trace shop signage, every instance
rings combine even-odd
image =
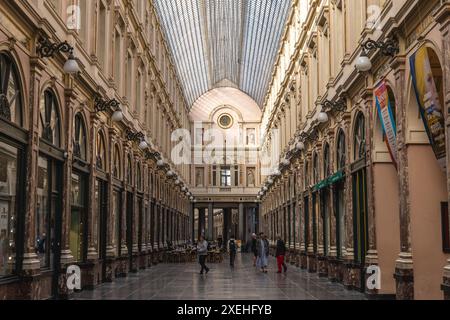
[[[393,114],[391,102],[389,98],[388,92],[385,81],[382,81],[375,89],[376,104],[379,117],[382,125],[383,131],[386,137],[386,143],[393,162],[397,168],[397,150],[396,135],[397,137],[396,125]]]
[[[446,150],[445,137],[445,123],[443,111],[441,105],[428,54],[428,48],[423,45],[410,59],[410,63],[412,80],[421,116],[425,126],[429,139],[434,151],[435,155],[442,167],[445,167]]]

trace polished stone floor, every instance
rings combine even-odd
[[[364,295],[358,292],[346,290],[342,285],[330,282],[326,279],[321,279],[315,274],[310,274],[293,266],[289,267],[287,274],[276,274],[276,261],[271,257],[268,274],[262,274],[252,266],[252,256],[247,254],[237,255],[235,268],[231,269],[226,259],[222,264],[209,264],[211,271],[206,275],[199,275],[199,267],[196,263],[182,264],[160,264],[135,274],[131,274],[126,278],[117,279],[112,283],[103,284],[92,291],[85,291],[75,294],[74,299],[81,300],[214,300],[227,300],[231,299],[240,300],[358,300],[365,299]]]

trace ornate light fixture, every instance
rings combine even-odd
[[[305,145],[303,141],[298,141],[295,147],[296,150],[299,151],[303,151],[305,149]]]
[[[399,51],[399,46],[398,42],[394,39],[388,39],[384,42],[380,41],[375,41],[371,39],[366,40],[361,46],[363,50],[361,56],[357,58],[356,66],[357,70],[361,72],[366,72],[372,69],[372,64],[368,55],[369,55],[370,51],[377,49],[380,49],[383,55],[388,56],[394,57]]]
[[[319,123],[327,123],[329,119],[328,114],[326,112],[322,111],[323,112],[320,112],[317,119]]]
[[[329,100],[324,101],[322,105],[324,111],[328,111],[335,110],[338,112],[343,112],[347,109],[347,105],[344,99],[341,98],[334,102]]]
[[[145,137],[143,133],[141,132],[134,133],[132,130],[128,129],[126,132],[126,136],[127,140],[132,141],[138,142],[139,144],[139,148],[143,150],[148,148],[148,144],[145,140]]]
[[[94,108],[97,113],[99,112],[103,112],[110,109],[114,110],[114,112],[112,116],[112,120],[115,122],[119,122],[123,120],[123,113],[120,108],[120,103],[115,99],[114,98],[110,100],[105,100],[99,95],[97,95],[94,100]]]
[[[157,166],[160,167],[164,167],[165,165],[165,164],[164,160],[160,159],[157,161]]]
[[[37,52],[41,58],[45,58],[54,57],[55,54],[59,52],[65,53],[69,53],[69,57],[64,66],[64,72],[68,74],[74,74],[80,72],[80,68],[76,59],[73,53],[75,49],[66,41],[59,43],[51,43],[48,39],[40,38],[39,43],[37,48]]]

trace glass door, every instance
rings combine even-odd
[[[127,192],[127,200],[126,204],[127,208],[126,225],[126,239],[129,257],[129,261],[130,269],[131,271],[132,265],[132,260],[133,238],[133,227],[132,229],[133,215],[134,210],[133,199],[134,201],[133,193],[129,192]]]
[[[355,261],[360,267],[362,275],[364,273],[365,259],[368,247],[367,201],[366,186],[366,173],[365,168],[356,172],[353,176],[353,196],[354,226],[354,237],[355,257]],[[364,277],[361,277],[361,287],[363,291],[365,287]]]
[[[71,217],[69,235],[69,244],[75,262],[83,262],[86,260],[87,246],[87,234],[86,230],[87,224],[87,177],[85,174],[77,173],[75,170],[72,174],[71,185]]]
[[[36,239],[36,249],[42,269],[52,270],[52,296],[57,299],[58,293],[58,278],[60,270],[61,234],[62,216],[61,218],[62,206],[62,167],[61,163],[51,158],[39,156],[38,163],[38,181],[35,229]]]
[[[99,252],[99,258],[102,265],[102,281],[106,280],[105,279],[106,273],[106,258],[107,236],[107,205],[108,201],[107,192],[107,185],[106,181],[97,178],[95,187],[96,191],[95,192],[96,196],[97,210],[99,237],[99,244],[98,248]]]

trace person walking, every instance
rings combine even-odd
[[[254,256],[253,257],[253,266],[256,267],[256,263],[258,255],[257,246],[257,236],[254,232],[252,235],[251,244],[251,252],[252,252]]]
[[[197,252],[199,260],[199,264],[201,265],[201,269],[200,274],[203,274],[205,270],[206,271],[206,275],[210,270],[206,265],[206,259],[208,255],[208,243],[205,239],[203,235],[201,235],[197,244]]]
[[[285,263],[285,259],[286,249],[285,243],[278,234],[277,237],[276,252],[276,256],[278,269],[277,273],[282,273],[282,267],[283,267],[285,274],[287,271],[287,267]]]
[[[257,252],[258,256],[257,261],[257,265],[260,269],[261,272],[266,273],[267,273],[268,258],[269,252],[269,244],[267,239],[264,234],[265,233],[260,232],[260,238],[257,243]]]
[[[233,267],[234,267],[234,265],[237,249],[237,245],[233,235],[230,239],[229,242],[229,246],[230,262],[230,266]]]

